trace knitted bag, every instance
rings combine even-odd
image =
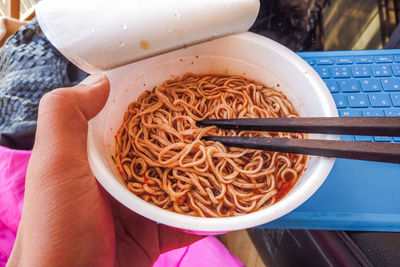
[[[75,67],[55,49],[45,37],[35,19],[26,25],[20,28],[17,33],[12,36],[7,40],[0,53],[0,145],[16,149],[30,149],[33,147],[39,101],[44,94],[56,88],[65,87],[72,85],[68,75]]]

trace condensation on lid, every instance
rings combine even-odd
[[[43,0],[37,4],[36,15],[39,23],[44,33],[49,40],[63,55],[80,68],[89,73],[108,70],[150,57],[198,43],[210,40],[231,34],[248,30],[254,22],[257,16],[260,4],[258,0],[137,0],[133,1],[123,0],[114,0],[111,5],[109,0],[71,0],[67,1],[59,0]]]

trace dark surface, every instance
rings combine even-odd
[[[249,229],[248,233],[253,242],[256,247],[259,254],[266,266],[277,266],[282,267],[303,266],[372,266],[370,261],[354,242],[350,239],[346,233],[333,231],[287,230],[259,229]]]
[[[387,49],[396,49],[400,48],[400,25],[398,25],[392,34],[388,42],[386,43],[384,48]]]
[[[255,22],[250,31],[257,33],[275,40],[289,48],[295,51],[303,51],[322,50],[323,46],[322,41],[323,37],[322,16],[322,9],[331,1],[327,0],[261,0],[261,5],[259,14]]]
[[[247,231],[259,254],[266,266],[277,266],[281,267],[292,266],[400,266],[400,258],[399,254],[400,242],[400,238],[399,233],[375,232],[354,232],[332,231],[306,230],[289,230],[267,229],[259,229],[255,228]]]
[[[400,233],[376,232],[347,232],[348,236],[353,240],[375,266],[400,266]]]

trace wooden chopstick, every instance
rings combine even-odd
[[[256,149],[281,152],[303,154],[321,156],[352,159],[360,160],[386,162],[393,163],[400,163],[400,144],[367,142],[343,141],[326,140],[304,139],[269,138],[243,137],[207,136],[202,139],[209,141],[221,142],[223,145],[229,146]]]
[[[257,119],[243,119],[221,120],[205,120],[197,122],[197,125],[201,127],[212,126],[216,126],[220,128],[228,129],[259,131],[284,132],[311,133],[333,134],[356,135],[383,136],[400,136],[400,117],[344,117],[340,118],[336,117],[311,118],[303,117],[301,118],[279,118]]]

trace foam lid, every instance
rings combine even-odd
[[[51,43],[67,58],[77,66],[88,73],[108,70],[170,51],[231,34],[248,30],[256,19],[260,5],[259,0],[112,0],[43,0],[37,4],[36,15],[39,23],[44,33]]]

